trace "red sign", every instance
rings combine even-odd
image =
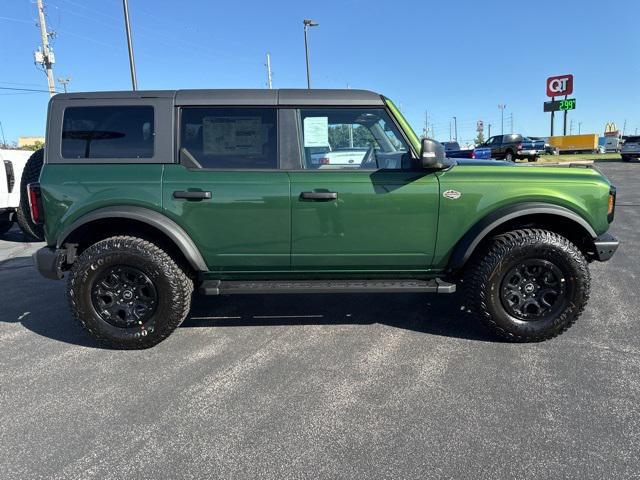
[[[551,77],[547,78],[546,85],[547,96],[550,97],[569,95],[573,93],[573,74],[566,74],[568,75],[563,75]]]

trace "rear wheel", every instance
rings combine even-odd
[[[631,160],[631,156],[626,155],[622,155],[621,158],[623,162],[629,162]]]
[[[552,338],[566,331],[577,319],[584,309],[589,296],[590,277],[586,260],[578,248],[565,238],[553,232],[535,229],[513,231],[494,237],[468,268],[464,281],[468,308],[500,337],[509,341],[521,342],[540,341]]]
[[[101,342],[118,349],[138,349],[151,347],[165,339],[182,323],[190,308],[193,282],[167,253],[151,242],[138,238],[126,236],[117,236],[100,241],[83,252],[74,264],[68,280],[68,300],[75,317],[91,336]]]
[[[41,172],[44,159],[44,149],[40,149],[33,153],[27,162],[22,174],[20,186],[20,204],[16,211],[16,218],[21,229],[27,238],[32,241],[40,241],[44,240],[44,233],[42,225],[36,225],[31,219],[27,194],[27,185],[38,181]]]
[[[510,150],[506,152],[505,156],[505,160],[510,162],[514,162],[515,160],[512,150],[511,152]]]
[[[538,159],[538,157],[534,156],[527,158],[528,162],[536,162]]]

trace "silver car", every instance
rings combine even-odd
[[[629,161],[633,158],[640,159],[640,136],[628,136],[625,141],[621,148],[621,156],[623,161]]]

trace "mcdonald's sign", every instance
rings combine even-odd
[[[619,131],[617,128],[616,124],[613,122],[608,122],[605,126],[605,130],[604,132],[605,136],[615,136],[615,137],[619,136]]]

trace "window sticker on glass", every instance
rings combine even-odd
[[[328,117],[306,117],[304,120],[304,147],[325,147],[329,146],[328,121]]]
[[[206,155],[232,155],[236,156],[257,155],[262,154],[263,134],[263,130],[260,117],[205,117],[203,120],[203,153]]]

